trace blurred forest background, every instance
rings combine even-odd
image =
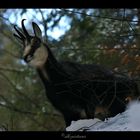
[[[31,25],[32,21],[36,22],[41,28],[44,36],[44,40],[46,40],[55,56],[58,60],[68,60],[80,63],[97,63],[106,66],[106,67],[130,76],[136,80],[139,85],[140,73],[140,9],[0,9],[0,127],[13,131],[27,131],[31,130],[40,131],[48,131],[52,130],[59,131],[64,129],[64,125],[63,116],[56,110],[53,107],[46,97],[44,88],[35,70],[24,63],[21,57],[22,55],[22,50],[18,43],[13,36],[14,29],[13,28],[14,25],[21,27],[20,23],[23,18],[26,18],[26,28],[32,30]],[[60,37],[55,38],[55,36],[51,34],[52,30],[55,34],[59,34],[59,30],[63,31]],[[60,26],[64,24],[66,26]]]

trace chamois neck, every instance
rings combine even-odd
[[[67,73],[66,73],[61,65],[56,59],[53,55],[51,51],[48,47],[49,46],[46,46],[48,53],[48,57],[46,61],[42,67],[38,68],[37,69],[38,72],[41,79],[45,85],[49,83],[49,84],[52,83],[56,83],[65,81],[68,77]]]

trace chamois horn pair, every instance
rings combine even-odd
[[[31,39],[31,34],[30,36],[26,29],[24,23],[24,21],[27,19],[23,19],[21,23],[22,27],[22,30],[20,29],[15,25],[14,24],[14,28],[18,34],[18,35],[14,33],[13,35],[23,41],[24,41],[26,38],[29,43]],[[33,26],[37,23],[32,22],[32,26]]]

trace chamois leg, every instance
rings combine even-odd
[[[95,118],[97,118],[103,121],[108,118],[110,114],[107,108],[106,108],[102,106],[96,106],[95,111]]]
[[[71,114],[64,114],[64,119],[67,127],[68,126],[71,124],[71,121],[77,121],[77,120],[86,118],[86,116],[84,115],[86,115],[84,111],[82,110],[79,112],[71,112]]]
[[[91,105],[87,105],[85,110],[87,118],[88,119],[93,119],[95,114],[95,107]]]
[[[71,123],[71,119],[67,117],[64,117],[65,122],[66,126],[66,127],[70,126]]]

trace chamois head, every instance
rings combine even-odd
[[[46,49],[44,45],[43,47],[42,39],[42,35],[41,31],[39,27],[36,23],[32,22],[33,32],[34,30],[34,36],[31,36],[26,29],[24,25],[24,20],[26,19],[24,19],[21,21],[22,29],[17,28],[17,26],[14,26],[15,31],[16,29],[17,34],[13,34],[18,41],[18,42],[22,44],[23,48],[23,58],[25,62],[31,65],[36,67],[40,67],[46,62],[48,55],[47,49]]]

